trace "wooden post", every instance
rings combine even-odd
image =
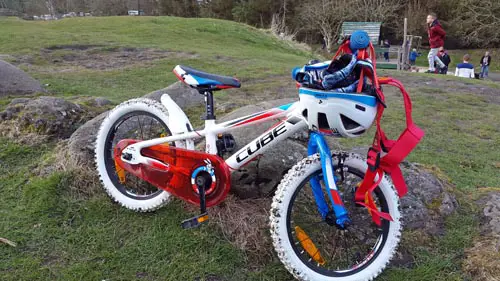
[[[406,17],[404,20],[404,32],[402,48],[402,57],[400,63],[401,64],[400,69],[403,70],[405,65],[409,63],[408,59],[409,51],[408,53],[407,34],[407,26],[408,22]]]
[[[402,70],[402,63],[401,65],[402,57],[402,50],[403,49],[399,48],[397,54],[398,55],[397,58],[397,70]]]

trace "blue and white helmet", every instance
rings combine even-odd
[[[318,90],[306,88],[299,88],[300,104],[302,108],[302,114],[308,125],[310,130],[318,132],[322,134],[332,136],[353,138],[361,135],[370,128],[374,121],[377,114],[377,100],[375,96],[361,93],[344,93]]]

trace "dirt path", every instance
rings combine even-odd
[[[496,82],[500,82],[500,73],[489,73],[487,80],[489,77],[489,80]]]

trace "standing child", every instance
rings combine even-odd
[[[436,14],[430,13],[427,17],[426,21],[428,26],[428,33],[430,48],[430,50],[428,55],[429,67],[428,73],[435,73],[435,68],[434,63],[436,62],[441,69],[445,66],[442,62],[437,56],[439,48],[444,46],[444,40],[446,33],[441,25],[438,20]]]
[[[410,53],[409,57],[410,67],[412,71],[415,70],[418,72],[418,68],[415,67],[416,63],[416,60],[421,54],[418,53],[416,48],[414,48]]]
[[[480,78],[488,77],[489,67],[489,66],[491,62],[491,56],[490,56],[488,51],[486,51],[484,56],[482,57],[480,62],[481,68]]]
[[[383,47],[388,49],[384,52],[384,58],[386,62],[389,62],[390,61],[389,54],[390,43],[388,39],[385,39],[384,42]]]
[[[419,55],[421,54],[417,53],[417,49],[415,47],[410,54],[409,58],[410,64],[411,66],[415,66],[417,57],[421,56]]]

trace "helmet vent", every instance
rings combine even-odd
[[[343,123],[344,128],[348,130],[353,129],[354,129],[361,126],[361,125],[349,118],[341,114],[340,113],[342,123]],[[319,115],[318,117],[318,122],[319,120]]]
[[[325,113],[318,113],[318,127],[321,129],[330,129],[329,123],[328,122],[327,117]]]
[[[361,130],[361,131],[353,133],[353,135],[360,135],[364,133],[365,131],[366,130]]]
[[[308,116],[308,110],[306,109],[304,109],[302,113],[303,117],[307,118]]]

